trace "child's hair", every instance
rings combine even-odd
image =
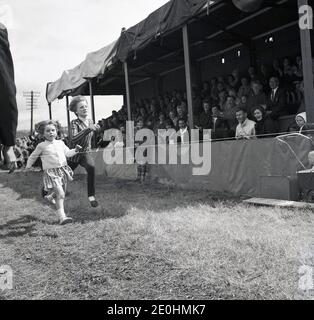
[[[49,125],[54,125],[56,129],[57,132],[59,128],[59,127],[58,123],[55,121],[51,120],[47,120],[47,121],[40,122],[38,125],[38,129],[37,130],[41,136],[43,136],[45,131],[45,128]]]
[[[74,113],[76,113],[77,109],[77,106],[79,102],[83,101],[87,101],[87,99],[83,96],[78,96],[74,97],[71,101],[71,102],[69,106],[69,110]]]

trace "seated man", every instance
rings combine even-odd
[[[228,138],[229,130],[228,122],[221,117],[219,109],[216,105],[215,107],[212,108],[211,124],[210,128],[212,129],[212,138],[213,140],[217,139],[221,139]]]
[[[240,140],[241,139],[251,139],[256,137],[255,127],[256,123],[255,122],[248,119],[246,110],[242,109],[238,109],[236,112],[236,118],[239,123],[236,129],[236,139]]]
[[[254,109],[259,106],[264,106],[262,107],[266,108],[267,101],[267,97],[263,91],[262,90],[262,86],[259,80],[256,80],[252,82],[252,91],[249,96],[247,102],[247,106],[248,116],[250,119],[254,119],[253,109]]]
[[[188,119],[187,115],[182,106],[183,105],[178,105],[177,108],[177,112],[178,118],[184,119],[187,123]]]
[[[177,135],[177,143],[186,144],[187,144],[190,142],[189,131],[188,127],[186,123],[185,119],[181,118],[178,121],[179,131]]]
[[[285,109],[286,105],[286,95],[285,90],[279,87],[279,79],[275,77],[272,77],[269,82],[269,83],[271,90],[267,99],[266,108],[266,113],[274,120],[278,120],[278,118],[286,114],[287,113]]]

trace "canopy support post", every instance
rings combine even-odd
[[[183,32],[183,36],[184,56],[185,66],[186,84],[188,105],[189,119],[189,124],[190,130],[194,129],[193,110],[192,88],[191,73],[191,68],[190,55],[189,44],[188,27],[189,26],[185,25],[182,30]]]
[[[49,120],[52,120],[52,102],[48,100],[48,90],[51,83],[52,82],[48,82],[46,88],[46,99],[48,104],[49,112]]]
[[[126,96],[127,107],[128,115],[128,121],[132,121],[131,107],[130,90],[129,78],[128,65],[126,61],[124,63],[124,72],[125,78]]]
[[[69,102],[69,98],[67,94],[66,96],[66,103],[67,115],[68,131],[68,136],[70,140],[71,138],[71,124],[70,117]]]
[[[313,64],[312,57],[311,40],[310,29],[304,29],[304,30],[300,28],[301,39],[302,59],[303,68],[304,88],[304,99],[307,117],[307,121],[310,123],[314,123],[314,98],[313,71]],[[303,5],[308,5],[308,0],[298,0],[298,7],[305,6]]]
[[[254,42],[252,40],[249,47],[250,55],[250,66],[253,67],[255,68],[253,69],[256,69],[257,64],[256,47]],[[254,70],[257,72],[258,70]]]
[[[48,103],[49,111],[49,120],[52,120],[52,103],[50,102]]]
[[[88,79],[89,85],[90,101],[91,105],[92,117],[93,122],[96,123],[95,108],[94,99],[92,83],[92,79],[90,78]]]

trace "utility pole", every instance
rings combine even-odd
[[[33,126],[34,128],[33,121],[33,117],[34,109],[38,108],[37,107],[37,103],[38,99],[40,96],[40,92],[32,91],[28,92],[23,92],[23,96],[25,97],[26,101],[27,110],[29,111],[30,109],[31,113],[31,118],[30,135],[34,134],[33,133]]]

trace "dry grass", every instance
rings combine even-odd
[[[70,194],[67,199],[67,210],[76,222],[72,225],[61,227],[57,225],[54,211],[43,203],[39,194],[41,175],[34,173],[24,174],[18,173],[9,179],[8,175],[0,174],[0,264],[8,264],[14,269],[14,290],[0,293],[3,299],[224,299],[311,299],[311,293],[298,292],[299,268],[304,265],[314,266],[314,239],[313,235],[314,217],[313,212],[248,207],[225,195],[212,195],[207,192],[174,190],[155,185],[141,186],[134,182],[98,178],[97,185],[98,197],[105,210],[93,210],[89,208],[85,193],[85,177],[78,177],[70,186]]]

